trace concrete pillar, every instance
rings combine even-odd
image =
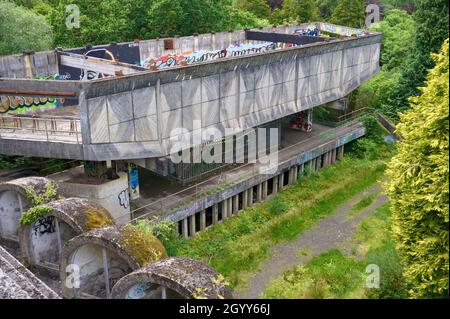
[[[233,214],[237,214],[239,210],[239,195],[235,195],[233,198],[233,205],[232,212]]]
[[[188,238],[189,237],[188,232],[188,219],[186,218],[182,220],[182,235],[184,238]]]
[[[293,172],[294,176],[294,182],[296,182],[298,178],[298,175],[299,167],[300,166],[296,165],[294,167],[294,174]]]
[[[245,190],[242,192],[243,196],[243,209],[246,209],[248,206],[248,194],[247,190]]]
[[[228,214],[228,200],[226,199],[222,201],[222,220],[224,220],[228,218],[229,217]]]
[[[218,223],[218,204],[216,204],[218,203],[214,204],[212,208],[213,210],[212,214],[213,220],[213,225]]]
[[[196,232],[195,221],[196,221],[195,218],[196,215],[194,214],[189,217],[189,221],[190,235],[193,236],[194,236]]]
[[[315,163],[313,158],[312,161],[311,159],[308,163],[309,167],[309,174],[311,174],[315,169]]]
[[[299,175],[301,178],[304,174],[305,167],[305,163],[301,164],[299,171]]]
[[[227,199],[228,201],[228,214],[227,212],[228,217],[231,217],[233,213],[233,197],[231,197]]]
[[[331,161],[333,165],[336,161],[336,151],[338,150],[334,149],[332,151],[332,157]]]
[[[268,193],[268,180],[267,180],[263,182],[262,187],[262,198],[263,200],[267,199]]]
[[[206,213],[205,209],[203,209],[200,214],[200,230],[204,230],[206,227]]]
[[[279,189],[282,189],[284,184],[284,173],[280,174],[278,179],[279,181]]]
[[[338,160],[342,159],[344,154],[344,145],[342,145],[341,147],[340,145],[338,152],[339,152],[338,155]]]
[[[278,187],[279,183],[278,180],[278,176],[274,176],[273,179],[273,192],[271,193],[276,194],[278,191]]]
[[[318,156],[316,160],[316,169],[319,170],[322,166],[323,162],[322,164],[322,156]]]
[[[252,206],[253,204],[253,188],[254,187],[250,188],[247,190],[248,194],[248,206]]]
[[[262,200],[262,195],[263,197],[262,192],[263,184],[261,183],[260,182],[257,186],[257,202],[261,202]]]

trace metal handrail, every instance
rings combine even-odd
[[[21,116],[2,115],[0,118],[0,138],[2,138],[2,133],[27,134],[31,134],[31,139],[35,139],[32,137],[37,133],[40,138],[44,135],[47,141],[57,140],[57,136],[74,136],[77,144],[80,144],[80,136],[81,132],[78,128],[80,124],[80,119],[75,117],[65,116]],[[4,132],[8,130],[13,132]]]

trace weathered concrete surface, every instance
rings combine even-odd
[[[128,177],[126,173],[122,172],[119,173],[119,178],[112,180],[107,180],[97,184],[89,183],[89,181],[83,182],[84,174],[84,170],[82,166],[70,170],[48,176],[48,178],[58,182],[60,194],[66,197],[77,197],[86,198],[96,202],[107,210],[114,219],[117,224],[126,224],[130,219],[130,207],[128,191]]]
[[[0,138],[0,152],[7,154],[42,156],[46,152],[53,157],[92,160],[138,159],[164,156],[177,151],[169,137],[175,127],[187,130],[177,137],[198,133],[202,129],[215,129],[222,132],[227,128],[249,129],[303,110],[342,98],[379,71],[379,61],[381,34],[371,33],[364,36],[277,50],[259,54],[243,56],[156,71],[143,72],[117,78],[108,78],[86,82],[60,81],[0,80],[0,88],[36,89],[40,82],[48,88],[73,91],[79,99],[82,134],[82,145],[74,143],[56,143],[39,141],[20,143],[14,139]],[[230,41],[229,37],[220,35],[224,41]],[[212,137],[204,137],[203,143]],[[194,126],[193,121],[197,121],[198,126]],[[292,31],[290,26],[286,31]]]
[[[290,167],[303,164],[319,156],[361,137],[365,134],[365,129],[362,123],[356,122],[347,126],[329,130],[329,134],[323,135],[326,131],[318,134],[314,131],[309,134],[309,138],[303,143],[296,147],[292,147],[280,150],[278,157],[278,167],[276,171],[270,174],[259,174],[258,164],[247,165],[241,168],[235,169],[230,172],[224,172],[222,176],[212,179],[210,183],[205,183],[199,188],[192,188],[190,192],[183,192],[169,199],[167,191],[164,195],[162,206],[160,202],[155,205],[150,202],[143,199],[138,200],[139,206],[149,205],[135,213],[134,217],[138,217],[143,214],[154,215],[172,220],[176,222],[182,220],[227,198],[234,196],[251,187],[259,184],[266,180],[278,175],[285,170]],[[208,189],[218,189],[211,195],[199,197],[194,195],[198,192]],[[220,183],[229,185],[223,190],[219,190]]]
[[[17,260],[4,249],[0,245],[0,299],[59,299],[60,297],[52,290],[27,269]]]
[[[217,299],[222,298],[231,299],[232,295],[230,289],[219,280],[220,276],[217,272],[202,262],[186,257],[171,257],[151,263],[127,275],[117,282],[112,291],[112,297],[116,299],[128,299],[135,295],[132,290],[138,285],[147,283],[159,285],[167,288],[179,294],[178,298],[193,299],[195,294],[199,294],[209,299]],[[197,292],[198,288],[204,289],[202,293]]]
[[[96,203],[87,199],[77,198],[69,198],[51,202],[45,205],[51,208],[51,211],[37,220],[32,225],[21,225],[19,228],[19,240],[22,258],[26,262],[31,265],[37,265],[45,267],[51,266],[58,269],[60,256],[60,251],[65,243],[72,238],[82,233],[90,231],[93,226],[92,221],[89,217],[89,214],[103,214],[98,218],[107,219],[105,222],[114,223],[112,216],[103,207]]]
[[[16,240],[18,235],[19,221],[21,214],[31,207],[31,202],[27,195],[27,189],[32,187],[34,194],[41,194],[45,192],[47,185],[52,181],[43,177],[25,177],[5,182],[0,184],[0,236],[7,239]]]
[[[62,287],[64,297],[69,298],[84,297],[80,295],[80,289],[89,288],[89,294],[93,297],[106,298],[105,289],[102,285],[104,277],[104,261],[102,255],[102,248],[106,249],[107,258],[110,268],[114,270],[114,274],[110,274],[110,280],[114,283],[126,274],[138,269],[140,266],[136,260],[126,251],[120,231],[117,227],[108,227],[90,231],[82,234],[68,241],[64,246],[61,254],[60,265],[60,276]],[[65,285],[66,279],[71,274],[66,272],[66,267],[71,264],[80,266],[80,288],[70,288]]]

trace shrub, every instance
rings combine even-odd
[[[48,206],[43,205],[39,205],[37,206],[32,207],[26,212],[22,213],[22,214],[19,221],[21,225],[30,225],[34,223],[34,222],[42,217],[47,214],[49,214],[52,210],[52,208]]]
[[[276,195],[272,200],[268,202],[267,207],[267,209],[271,215],[280,215],[288,211],[289,207],[289,206],[283,198],[278,195]]]

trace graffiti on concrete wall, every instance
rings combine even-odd
[[[0,101],[0,113],[11,113],[24,114],[56,108],[63,105],[64,99],[58,99],[47,97],[34,97],[12,96],[1,96]]]
[[[153,290],[153,285],[149,283],[145,282],[141,283],[139,283],[130,288],[125,297],[125,299],[140,299],[144,298],[147,293],[152,290]]]
[[[219,50],[205,51],[205,50],[193,52],[194,51],[189,51],[181,53],[179,51],[172,54],[167,54],[160,57],[150,57],[144,60],[141,64],[146,68],[158,70],[176,66],[181,66],[195,63],[211,61],[219,59],[241,56],[252,54],[265,52],[276,49],[276,44],[272,43],[252,44],[239,44],[237,43],[225,49]]]
[[[38,220],[34,223],[32,228],[32,232],[35,237],[39,237],[48,234],[54,233],[56,230],[56,218],[53,216],[47,216]]]
[[[128,189],[125,189],[119,193],[118,198],[120,206],[124,207],[126,210],[129,206],[129,200]]]
[[[139,190],[139,185],[138,170],[136,165],[132,163],[129,163],[128,169],[129,187],[130,199],[133,200],[137,199],[140,195]]]
[[[0,96],[0,113],[7,113],[24,114],[31,113],[37,111],[41,111],[63,106],[64,98],[58,98],[41,96],[37,97],[29,96]],[[52,79],[56,80],[59,79],[59,75],[51,75],[53,76],[38,77],[34,77],[34,79],[45,80]]]
[[[290,127],[292,128],[299,129],[305,132],[311,132],[312,130],[312,112],[311,110],[307,110],[305,111],[299,112],[292,115],[289,118]]]

